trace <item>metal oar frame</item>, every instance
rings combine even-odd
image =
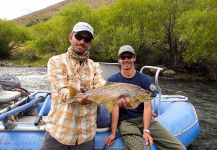
[[[159,95],[158,106],[158,117],[160,114],[161,101],[162,91],[159,85],[158,80],[159,74],[161,70],[162,72],[163,68],[152,66],[144,66],[140,69],[140,73],[143,73],[143,70],[146,69],[155,69],[156,70],[155,75],[155,83],[156,89]],[[156,100],[157,99],[154,99],[154,104]]]
[[[15,104],[11,106],[10,105],[10,109],[6,109],[0,113],[3,113],[1,114],[0,115],[0,121],[2,121],[2,123],[5,129],[7,130],[11,130],[15,128],[17,124],[15,123],[17,122],[11,122],[9,118],[13,115],[21,112],[31,107],[40,102],[44,102],[47,97],[51,94],[46,92],[47,93],[44,98],[44,96],[39,96],[38,98],[28,102],[20,106],[17,106],[21,103],[20,102]],[[31,94],[23,99],[22,102],[24,101],[28,101],[30,98],[31,97],[37,94],[38,93],[42,93],[40,92],[35,92]]]

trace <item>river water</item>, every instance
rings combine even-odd
[[[201,128],[201,132],[199,137],[194,143],[190,145],[189,150],[217,150],[217,83],[213,82],[179,81],[171,79],[161,79],[160,77],[159,83],[162,89],[162,94],[181,94],[187,96],[192,104],[194,105],[197,112]],[[23,88],[30,90],[50,90],[50,84],[48,80],[48,77],[46,72],[47,68],[39,68],[31,67],[27,68],[9,67],[0,67],[0,76],[5,75],[12,75],[18,77],[21,82]]]

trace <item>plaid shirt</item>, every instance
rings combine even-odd
[[[82,65],[78,60],[71,58],[68,52],[66,53],[50,58],[48,62],[48,72],[49,78],[51,82],[51,88],[52,98],[51,109],[49,113],[48,117],[46,121],[46,130],[57,140],[61,143],[67,145],[71,145],[80,144],[91,140],[94,138],[96,130],[96,124],[97,106],[94,102],[88,105],[81,105],[78,103],[64,104],[58,97],[58,93],[60,89],[67,87],[70,85],[74,87],[79,91],[81,85],[87,89],[91,89],[99,87],[105,84],[106,81],[102,78],[101,74],[101,70],[98,63],[96,63],[89,59],[85,61]]]

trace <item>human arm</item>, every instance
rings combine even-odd
[[[61,103],[66,102],[70,96],[70,94],[72,91],[70,92],[70,89],[77,90],[73,87],[71,87],[69,86],[73,83],[70,84],[70,79],[72,79],[73,81],[74,76],[72,76],[68,75],[67,66],[68,65],[63,62],[64,59],[66,59],[63,55],[55,56],[49,59],[48,64],[48,76],[51,84],[52,90],[52,96],[55,97],[56,97],[57,101]],[[75,99],[74,101],[79,102],[82,104],[87,104],[86,101],[87,101],[87,97],[82,97],[78,100]],[[86,92],[83,89],[83,87],[81,87],[80,91],[82,92]],[[77,92],[78,91],[73,91],[73,92]]]
[[[153,138],[151,136],[151,132],[150,134],[149,128],[152,118],[152,109],[151,102],[145,102],[144,105],[143,121],[144,130],[143,131],[143,137],[146,142],[146,145],[152,145],[153,143]]]
[[[51,84],[52,92],[52,93],[54,97],[58,97],[58,102],[65,102],[67,97],[69,93],[68,88],[69,85],[67,77],[67,72],[66,63],[65,65],[62,61],[62,58],[58,57],[59,56],[55,56],[51,58],[50,58],[47,65],[48,67],[48,76]]]
[[[106,83],[106,81],[102,76],[102,71],[100,67],[99,63],[93,62],[92,60],[88,60],[89,65],[89,69],[85,69],[90,71],[84,75],[88,78],[83,79],[82,86],[80,87],[80,91],[83,93],[85,93],[87,89],[88,90],[98,88],[102,86]],[[87,99],[89,98],[86,96],[78,100],[78,101],[81,102],[79,103],[84,105],[89,104],[93,102]]]
[[[103,78],[102,73],[102,71],[100,67],[99,63],[95,63],[94,67],[93,71],[94,69],[94,79],[93,77],[94,84],[93,82],[94,87],[92,88],[98,88],[106,84],[107,81]]]
[[[102,71],[99,65],[99,63],[96,63],[91,60],[88,60],[89,65],[89,69],[85,69],[87,70],[85,71],[90,70],[89,72],[85,73],[86,78],[85,79],[84,81],[83,79],[82,86],[80,88],[80,92],[83,93],[85,93],[87,90],[101,87],[102,86],[106,83],[106,81],[102,76]],[[76,100],[80,103],[80,104],[85,105],[92,103],[92,101],[88,100],[88,96],[83,96]]]
[[[112,117],[110,118],[112,118],[111,123],[111,133],[107,139],[106,138],[106,143],[107,145],[111,145],[116,135],[118,123],[119,117],[119,107],[120,106],[116,105],[113,107],[112,114],[111,113]]]

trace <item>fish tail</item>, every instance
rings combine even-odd
[[[105,103],[106,101],[106,99],[102,97],[98,97],[96,96],[94,97],[90,97],[90,100],[93,99],[92,101],[98,104]]]
[[[69,94],[69,98],[70,98],[74,97],[77,93],[78,92],[74,87],[70,86],[68,88]]]

